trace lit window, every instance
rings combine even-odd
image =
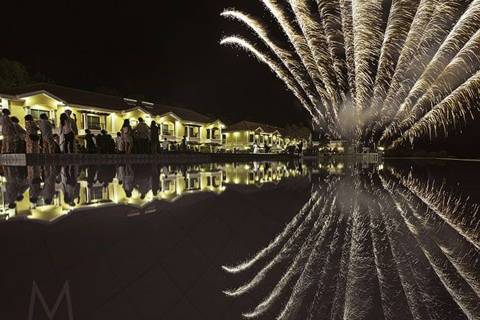
[[[106,122],[102,122],[102,118],[105,118],[97,115],[89,115],[91,114],[87,115],[87,129],[97,130],[101,130],[104,129],[104,123]]]
[[[44,114],[46,114],[49,119],[50,117],[50,112],[46,110],[35,109],[31,109],[31,114],[34,119],[35,120],[39,120],[41,115]]]

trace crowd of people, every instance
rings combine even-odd
[[[127,118],[122,125],[121,131],[117,133],[115,139],[103,129],[99,134],[95,135],[89,129],[85,130],[85,136],[80,140],[78,136],[77,118],[69,109],[60,115],[60,127],[56,128],[54,123],[48,118],[47,114],[41,114],[38,122],[30,115],[25,116],[25,127],[21,126],[17,117],[11,115],[9,109],[3,109],[0,118],[1,132],[3,136],[1,154],[14,153],[43,153],[47,154],[58,153],[100,153],[104,154],[121,153],[129,154],[133,153],[144,154],[183,148],[187,151],[187,141],[184,136],[181,146],[173,146],[166,138],[160,142],[160,126],[153,120],[149,127],[142,118],[138,118],[138,124],[133,128],[130,123]]]

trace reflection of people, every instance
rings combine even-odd
[[[44,200],[45,204],[50,205],[52,204],[55,193],[55,184],[56,176],[54,171],[54,167],[48,166],[44,168],[44,185],[41,194]]]
[[[4,174],[6,179],[5,188],[5,201],[9,206],[10,210],[16,207],[16,203],[19,191],[18,189],[17,176],[18,173],[16,169],[17,167],[6,166],[5,168],[4,166]]]
[[[253,153],[256,154],[260,153],[259,152],[259,148],[257,144],[255,142],[253,148]]]
[[[132,196],[132,192],[134,188],[134,173],[133,169],[130,164],[125,166],[125,167],[123,179],[123,187],[127,197],[129,198]]]
[[[74,166],[63,166],[61,172],[61,184],[63,191],[64,201],[71,206],[75,206],[75,199],[77,199],[79,194],[79,186],[77,182],[76,170]]]
[[[41,193],[41,184],[40,171],[40,167],[36,166],[28,166],[27,171],[27,178],[29,186],[29,195],[30,201],[32,204],[36,204]]]

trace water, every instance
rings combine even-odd
[[[163,167],[151,165],[125,166],[3,167],[0,237],[3,248],[0,258],[0,319],[49,319],[45,308],[60,319],[69,319],[69,311],[78,319],[241,319],[245,317],[270,319],[480,319],[480,216],[477,205],[480,201],[478,181],[480,163],[444,161],[412,161],[402,160],[371,164],[347,162],[237,163]]]

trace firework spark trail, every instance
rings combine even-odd
[[[371,286],[374,282],[373,278],[374,262],[373,254],[371,250],[371,246],[369,224],[369,219],[364,211],[364,207],[357,204],[353,212],[353,218],[352,243],[351,247],[349,267],[345,296],[344,319],[365,319],[373,307],[373,303],[372,290]]]
[[[294,237],[290,238],[286,244],[282,248],[280,252],[247,283],[236,289],[223,292],[229,296],[240,296],[248,292],[259,285],[268,275],[270,271],[292,260],[298,253],[299,248],[301,248],[304,243],[306,238],[311,238],[318,230],[320,225],[325,222],[328,216],[325,215],[327,204],[323,202],[323,207],[319,211],[317,206],[312,207],[311,212],[304,223],[299,228],[295,233]]]
[[[480,56],[477,54],[480,49],[480,31],[478,31],[469,41],[465,46],[449,64],[437,79],[434,85],[430,88],[426,94],[422,96],[412,108],[407,118],[402,121],[398,126],[396,135],[401,135],[412,126],[413,126],[420,120],[422,116],[426,114],[451,94],[455,90],[463,84],[474,74],[479,71],[480,65]]]
[[[279,47],[271,38],[265,26],[258,20],[242,12],[235,10],[226,10],[220,15],[222,16],[240,21],[250,28],[269,48],[274,53],[295,79],[295,80],[303,90],[308,98],[312,106],[316,106],[320,111],[321,113],[325,113],[325,108],[306,70],[296,54],[286,49]]]
[[[421,222],[422,227],[428,232],[428,237],[432,238],[438,247],[447,258],[451,264],[455,267],[456,271],[475,292],[477,299],[480,295],[480,277],[478,270],[480,263],[480,250],[477,249],[460,236],[457,232],[442,220],[431,210],[427,207],[425,203],[420,199],[405,186],[404,182],[401,182],[403,191],[399,193],[405,203],[415,219]],[[400,181],[404,180],[403,177],[395,176]],[[418,234],[421,234],[420,229],[416,229]],[[456,239],[455,244],[452,243],[452,239]],[[418,206],[413,206],[414,202]]]
[[[349,218],[349,224],[346,233],[345,237],[346,237],[342,247],[342,252],[340,260],[339,272],[337,276],[336,287],[331,309],[331,319],[343,319],[344,312],[345,308],[345,300],[349,268],[350,255],[353,238],[352,235],[352,226],[353,222],[351,218]]]
[[[318,240],[299,278],[296,282],[288,301],[276,319],[280,320],[304,318],[307,316],[306,310],[308,306],[312,304],[317,283],[322,279],[333,253],[337,248],[339,244],[340,236],[339,232],[345,230],[341,227],[344,225],[344,216],[334,218],[332,226],[333,235],[329,233],[327,237]],[[337,215],[339,212],[332,211],[332,214]]]
[[[331,214],[327,214],[326,220],[318,219],[313,231],[305,241],[296,255],[293,262],[278,282],[270,293],[253,311],[243,314],[244,317],[249,318],[257,318],[267,313],[272,306],[277,303],[283,293],[291,287],[291,283],[297,280],[300,273],[303,269],[314,248],[316,243],[322,243],[328,235],[336,221],[335,217]],[[334,201],[325,206],[324,210],[329,213],[331,213],[330,209],[332,209],[335,202],[335,198]]]
[[[419,98],[423,96],[449,63],[475,33],[480,27],[480,0],[475,0],[469,7],[452,30],[443,44],[433,58],[422,75],[413,87],[405,101],[403,102],[394,118],[394,122],[386,129],[386,134],[390,134],[390,130],[396,125],[397,121],[405,118],[408,114]]]
[[[338,120],[338,110],[341,98],[335,70],[333,68],[333,62],[329,53],[325,49],[328,45],[324,33],[323,27],[314,16],[305,0],[289,0],[290,5],[297,19],[297,21],[303,33],[316,64],[318,71],[319,71],[332,104],[332,109],[331,111],[335,120]]]
[[[259,252],[251,259],[239,265],[229,267],[224,265],[222,268],[229,273],[234,274],[247,271],[259,262],[269,257],[277,252],[285,245],[288,240],[293,238],[297,233],[298,229],[302,227],[303,222],[309,219],[308,216],[312,214],[312,208],[318,206],[322,198],[317,190],[312,196],[307,203],[278,236],[265,248]]]
[[[342,23],[340,5],[337,0],[316,0],[326,39],[329,53],[333,62],[333,67],[336,73],[337,82],[340,87],[341,92],[345,94],[349,91],[348,86],[347,78],[345,77],[347,69],[345,59],[345,50],[344,37],[342,27]]]
[[[406,140],[412,141],[416,138],[427,135],[431,138],[438,135],[438,128],[441,126],[445,135],[448,135],[448,128],[451,124],[456,127],[461,121],[466,122],[468,116],[473,119],[474,117],[473,112],[479,109],[477,102],[480,97],[478,89],[480,85],[480,73],[479,71],[462,85],[455,90],[441,102],[436,105],[407,130],[398,138],[392,144],[393,146],[400,145]]]
[[[314,83],[318,93],[323,100],[324,105],[329,106],[332,102],[324,86],[324,83],[311,52],[305,39],[300,33],[296,31],[294,27],[285,13],[283,8],[279,5],[277,0],[262,0],[263,3],[278,22],[284,32],[292,44]]]
[[[371,110],[374,113],[378,116],[379,109],[387,95],[389,86],[393,76],[404,44],[406,40],[420,0],[393,0],[392,5],[379,60],[377,76],[375,82]]]
[[[404,319],[411,318],[411,315],[407,316],[405,313],[405,309],[409,310],[399,277],[397,273],[390,245],[388,241],[387,233],[385,223],[380,212],[380,207],[378,203],[372,203],[372,207],[370,210],[370,228],[372,236],[372,241],[378,280],[381,297],[383,312],[385,320],[396,319]],[[382,196],[370,188],[371,192],[376,196]],[[372,186],[378,185],[372,181]]]
[[[344,37],[345,50],[348,81],[350,89],[352,100],[355,101],[356,93],[356,77],[355,72],[356,68],[355,65],[354,42],[353,22],[352,7],[352,0],[340,0],[340,10],[341,14],[342,26]]]
[[[469,200],[454,196],[450,193],[445,191],[444,184],[440,186],[432,182],[432,183],[423,184],[419,179],[408,178],[410,179],[403,179],[402,183],[432,211],[448,225],[458,234],[462,236],[465,240],[479,250],[480,250],[480,236],[478,232],[479,228],[468,228],[451,218],[457,216],[461,216],[463,212],[468,212],[471,220],[478,220],[478,206],[467,204]]]
[[[465,8],[465,2],[469,2],[472,0],[448,0],[436,5],[434,14],[426,28],[425,32],[420,39],[418,46],[418,50],[406,67],[405,72],[405,79],[404,77],[398,91],[393,93],[392,98],[389,102],[393,104],[388,106],[389,116],[391,121],[399,109],[402,102],[403,102],[414,85],[436,53],[447,36],[449,31],[458,19]]]
[[[287,86],[301,102],[304,107],[311,116],[314,121],[318,123],[321,120],[326,120],[324,119],[318,119],[318,116],[313,113],[315,107],[310,105],[304,96],[303,92],[298,86],[294,79],[289,75],[288,71],[285,70],[277,63],[267,55],[263,53],[256,48],[248,41],[240,37],[227,37],[222,40],[221,43],[223,45],[227,44],[231,45],[235,45],[247,51],[252,53],[258,60],[268,65],[271,69]]]
[[[394,223],[394,218],[398,213],[391,209],[396,207],[395,206],[391,197],[386,195],[385,198],[384,203],[380,203],[381,209],[380,211],[383,217],[383,221],[385,222],[386,232],[388,240],[394,260],[396,264],[398,275],[409,306],[409,310],[414,319],[429,319],[431,318],[426,308],[423,289],[419,286],[413,270],[412,270],[410,262],[412,259],[402,246],[400,239],[406,240],[404,234],[399,230],[398,225]],[[383,190],[388,190],[389,186],[385,181],[384,183]],[[389,217],[385,215],[389,213]]]
[[[356,106],[359,111],[366,109],[370,102],[373,91],[373,85],[375,81],[376,71],[372,66],[378,65],[378,59],[381,51],[384,29],[382,18],[383,14],[383,7],[381,1],[352,1],[353,28],[354,32],[354,48],[356,83]]]
[[[312,302],[308,310],[308,318],[305,320],[312,320],[317,319],[326,314],[332,315],[332,308],[335,297],[335,292],[340,283],[337,279],[340,279],[341,265],[342,258],[344,253],[342,249],[347,248],[350,242],[351,228],[351,216],[349,216],[339,232],[338,233],[338,240],[335,236],[336,245],[330,245],[332,251],[329,255],[319,277],[315,294]]]
[[[425,257],[445,288],[456,303],[468,317],[469,319],[473,319],[476,314],[479,314],[480,308],[480,299],[465,280],[455,271],[453,267],[441,251],[429,237],[409,211],[409,202],[401,198],[401,194],[406,190],[400,190],[399,185],[396,185],[396,188],[392,190],[392,196],[403,219],[405,224],[412,235],[417,241]]]
[[[418,51],[420,42],[422,37],[425,32],[428,25],[432,18],[437,0],[421,0],[414,18],[406,40],[402,49],[400,55],[393,77],[390,83],[390,87],[380,109],[380,114],[382,114],[379,122],[374,125],[373,132],[382,132],[385,124],[390,118],[390,113],[392,113],[391,106],[393,103],[393,97],[401,88],[402,81],[406,78],[406,73],[411,61]]]

